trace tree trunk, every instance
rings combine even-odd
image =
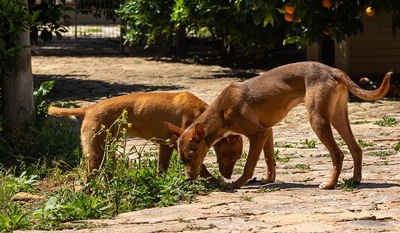
[[[17,56],[9,64],[16,68],[13,76],[6,77],[2,77],[1,90],[2,112],[4,119],[4,131],[11,133],[17,133],[24,129],[26,125],[33,120],[34,116],[33,80],[31,61],[30,38],[29,30],[24,30],[21,35],[19,43],[27,47],[21,50]]]
[[[324,37],[322,41],[321,50],[321,62],[325,64],[330,66],[335,67],[335,41],[333,40],[329,37]]]
[[[178,58],[185,56],[187,51],[186,50],[186,30],[184,26],[180,26],[177,31],[176,34],[176,54]]]

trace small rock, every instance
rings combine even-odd
[[[44,200],[45,198],[45,196],[41,196],[33,194],[32,194],[25,192],[20,192],[16,194],[10,199],[13,201],[31,202],[35,201]]]

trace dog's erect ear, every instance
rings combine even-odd
[[[164,122],[165,127],[173,133],[173,135],[174,135],[179,138],[180,136],[184,131],[185,130],[173,124],[168,122]]]
[[[192,136],[193,140],[197,141],[198,142],[199,142],[204,138],[206,133],[204,128],[202,124],[198,123],[197,123],[195,127],[196,128],[192,130]]]

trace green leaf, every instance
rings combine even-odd
[[[48,201],[47,201],[45,205],[44,210],[50,210],[55,208],[56,207],[57,199],[57,198],[53,196],[51,197],[50,197]]]
[[[264,19],[264,21],[263,26],[265,27],[269,24],[271,24],[271,26],[274,26],[274,18],[272,14],[267,14]]]
[[[280,8],[274,8],[281,14],[285,14],[286,12],[284,9]]]
[[[43,82],[37,90],[34,90],[34,96],[39,96],[37,95],[43,96],[47,95],[52,89],[54,85],[55,81],[56,80],[53,80],[49,81]]]
[[[6,50],[6,43],[4,39],[0,37],[0,51],[2,51],[2,52]]]
[[[283,42],[283,44],[284,46],[288,44],[293,44],[298,42],[299,40],[299,36],[294,36],[290,37],[287,37]]]
[[[253,16],[253,23],[257,25],[259,25],[262,21],[263,23],[264,18],[264,14],[262,9],[260,8],[257,10],[256,10]]]
[[[60,32],[56,31],[55,32],[57,39],[61,40],[62,38],[62,34]]]
[[[7,2],[9,3],[7,7],[7,12],[12,12],[14,8],[14,5],[12,1]]]
[[[41,12],[39,11],[35,11],[32,15],[33,22],[35,22],[39,16]]]

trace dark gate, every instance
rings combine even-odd
[[[65,23],[69,26],[69,30],[67,33],[63,33],[63,40],[58,40],[54,38],[52,42],[48,43],[39,42],[36,46],[33,46],[33,52],[37,54],[46,54],[50,55],[65,54],[75,55],[104,54],[119,54],[123,52],[123,40],[120,25],[120,20],[115,14],[115,10],[119,7],[121,0],[103,0],[99,1],[89,0],[67,0],[67,6],[71,9],[66,12],[70,17]]]

